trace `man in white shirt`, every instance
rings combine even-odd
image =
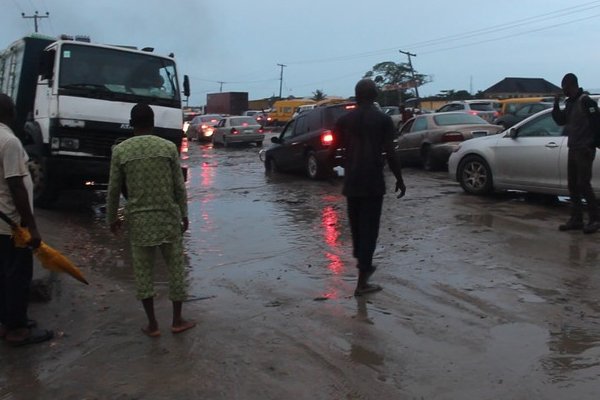
[[[32,238],[27,249],[14,247],[10,227],[0,220],[0,338],[4,338],[10,345],[18,346],[42,342],[53,338],[53,332],[35,328],[35,322],[28,320],[27,314],[29,291],[32,277],[33,263],[31,248],[40,246],[41,240],[33,214],[32,196],[33,186],[27,165],[28,158],[19,139],[15,136],[10,127],[14,120],[15,114],[14,105],[10,97],[0,93],[0,211],[17,223],[29,229]]]

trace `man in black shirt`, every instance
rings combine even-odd
[[[372,80],[364,79],[357,83],[355,90],[358,108],[338,120],[334,130],[345,155],[345,176],[343,193],[347,198],[348,213],[353,241],[353,255],[358,261],[359,275],[355,295],[361,295],[381,290],[381,286],[369,284],[369,279],[375,270],[372,261],[378,235],[385,185],[383,170],[385,157],[396,178],[396,191],[401,190],[400,198],[406,191],[401,172],[400,164],[396,157],[393,144],[394,126],[391,118],[378,110],[373,104],[378,94],[377,88]]]
[[[598,108],[597,103],[584,93],[579,86],[577,77],[570,72],[563,77],[562,84],[563,92],[567,97],[565,110],[560,109],[558,96],[556,97],[552,114],[553,118],[558,125],[564,126],[564,135],[568,136],[568,184],[572,205],[571,218],[567,223],[559,226],[560,231],[583,229],[584,233],[596,233],[600,228],[600,218],[596,198],[591,185],[593,163],[596,152],[593,126],[593,122],[598,116]],[[586,199],[589,216],[589,223],[584,226],[583,219],[582,196]]]

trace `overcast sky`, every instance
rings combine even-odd
[[[576,72],[583,87],[600,89],[600,53],[597,48],[600,1],[572,0],[508,0],[498,1],[464,0],[397,1],[313,0],[297,1],[277,0],[183,0],[175,1],[153,0],[0,0],[3,6],[0,15],[0,48],[33,31],[33,20],[21,19],[21,13],[49,12],[51,17],[40,21],[40,32],[54,36],[62,33],[89,35],[94,42],[155,47],[157,54],[176,53],[180,75],[187,74],[191,77],[192,93],[190,104],[205,104],[206,93],[219,91],[219,81],[224,81],[223,91],[248,91],[251,99],[279,94],[279,63],[285,64],[282,95],[309,96],[318,88],[329,95],[350,96],[357,80],[376,63],[383,61],[407,61],[398,49],[416,53],[413,63],[416,71],[433,76],[433,81],[421,88],[421,95],[435,94],[448,89],[483,90],[505,77],[542,77],[558,85],[565,72]]]

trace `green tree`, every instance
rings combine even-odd
[[[387,61],[376,64],[364,74],[364,78],[371,78],[382,92],[379,100],[382,105],[396,105],[410,97],[414,97],[413,90],[414,85],[420,86],[431,81],[429,76],[415,72],[415,76],[414,81],[409,63],[396,63],[391,61]]]
[[[318,89],[314,91],[313,94],[312,100],[316,101],[320,101],[326,99],[326,95],[322,90]]]

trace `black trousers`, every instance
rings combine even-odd
[[[592,167],[596,152],[596,148],[575,148],[568,151],[568,185],[572,207],[572,220],[579,222],[583,222],[583,215],[582,196],[586,200],[590,221],[599,221],[597,201],[591,185],[592,173]]]
[[[25,328],[27,325],[27,313],[29,297],[29,291],[33,273],[33,259],[31,250],[27,248],[18,248],[14,247],[11,237],[6,235],[0,235],[0,323],[10,330],[14,329]]]
[[[347,197],[347,207],[352,236],[353,246],[353,255],[358,261],[358,268],[361,270],[368,270],[372,268],[372,261],[378,237],[383,200],[383,196],[376,196],[374,197]]]

